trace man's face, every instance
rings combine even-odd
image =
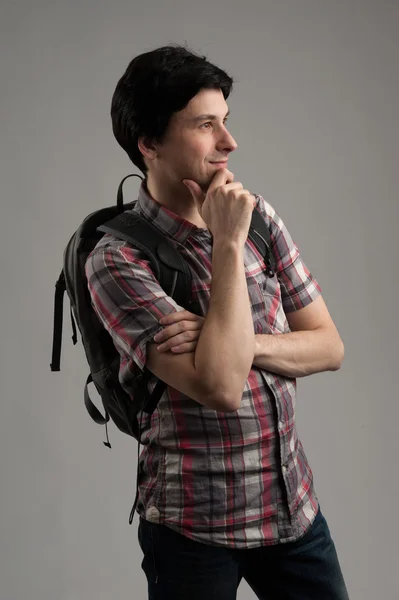
[[[237,144],[226,128],[226,123],[228,108],[221,90],[205,90],[200,91],[183,110],[172,115],[163,143],[157,146],[157,157],[150,167],[154,171],[154,176],[169,180],[172,185],[181,183],[183,179],[191,179],[197,182],[205,193],[218,168],[227,168],[227,161],[229,154],[237,148]],[[223,163],[215,164],[219,161]]]

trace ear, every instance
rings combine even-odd
[[[149,160],[153,160],[158,156],[157,148],[156,144],[149,138],[144,136],[140,136],[138,140],[138,147],[143,156]]]

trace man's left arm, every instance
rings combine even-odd
[[[344,347],[338,332],[329,314],[321,294],[309,305],[286,315],[291,332],[283,334],[255,334],[255,353],[253,365],[258,367],[287,377],[296,378],[323,371],[339,369],[344,356]],[[162,352],[171,351],[177,353],[191,352],[195,349],[204,319],[193,314],[188,311],[179,311],[170,314],[161,322],[165,324],[165,329],[155,337],[159,345],[158,350]]]
[[[256,344],[254,365],[277,374],[293,378],[301,377],[323,371],[334,371],[340,368],[344,354],[344,346],[323,299],[320,286],[303,261],[298,248],[280,215],[262,196],[257,196],[257,208],[267,223],[271,234],[271,248],[276,264],[276,273],[280,286],[282,307],[290,329],[289,333],[258,334],[255,338]]]
[[[283,334],[256,334],[255,339],[255,353],[253,365],[280,375],[293,378],[297,378],[307,376],[317,372],[338,370],[342,363],[344,355],[344,346],[336,327],[329,313],[323,298],[320,294],[312,303],[303,308],[286,314],[287,319],[291,332]]]

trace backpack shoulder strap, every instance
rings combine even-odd
[[[253,212],[248,236],[255,245],[259,252],[263,256],[268,269],[267,273],[269,277],[273,277],[275,272],[276,263],[270,247],[271,243],[270,232],[269,228],[260,212],[255,208]]]
[[[170,240],[143,217],[136,212],[126,211],[121,213],[109,221],[98,227],[98,231],[110,234],[131,244],[144,252],[149,259],[152,268],[158,281],[167,294],[172,297],[179,305],[196,314],[201,315],[200,308],[192,297],[192,280],[191,273],[187,264]],[[147,396],[144,411],[150,414],[154,411],[167,385],[160,379],[150,397]],[[145,368],[141,389],[146,393],[146,378],[149,374]]]
[[[98,227],[98,231],[111,234],[130,243],[144,252],[148,256],[152,267],[161,286],[169,295],[173,296],[177,303],[187,308],[192,312],[196,312],[194,303],[191,297],[191,274],[185,261],[180,253],[162,233],[137,212],[125,211],[109,221]],[[263,257],[268,268],[268,275],[273,277],[275,268],[275,260],[270,247],[270,231],[263,217],[256,208],[253,212],[248,236]]]
[[[162,287],[179,305],[184,307],[191,312],[196,312],[194,302],[192,298],[191,273],[187,264],[179,252],[167,237],[162,234],[159,230],[137,212],[125,211],[109,221],[98,227],[98,231],[110,234],[131,244],[145,253],[149,260],[156,277]]]

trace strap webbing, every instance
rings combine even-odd
[[[52,360],[50,365],[51,371],[60,371],[60,363],[62,339],[63,317],[63,299],[66,288],[64,273],[62,270],[59,278],[55,285],[54,312],[53,337]]]

